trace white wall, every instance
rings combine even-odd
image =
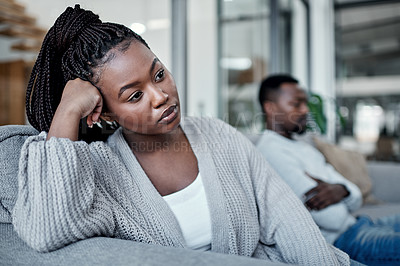
[[[306,9],[304,5],[301,1],[297,0],[298,1],[292,1],[292,42],[291,46],[292,50],[291,52],[292,56],[292,73],[295,78],[299,80],[300,84],[309,90],[308,71],[308,63],[309,65],[307,54],[307,16]]]
[[[5,37],[1,37],[0,40],[0,62],[14,61],[22,59],[22,60],[31,61],[35,59],[37,55],[35,54],[37,53],[31,53],[14,51],[10,49],[11,45],[12,45],[18,41],[10,38]]]
[[[31,15],[37,18],[37,24],[41,27],[47,29],[51,27],[59,15],[69,6],[74,6],[78,1],[83,9],[88,9],[99,15],[101,20],[105,22],[108,21],[122,24],[129,27],[132,22],[139,22],[148,25],[155,20],[170,20],[170,0],[116,0],[112,1],[106,0],[79,0],[81,1],[71,0],[17,0],[26,7],[26,12]],[[169,69],[171,65],[170,24],[169,26],[157,29],[148,29],[142,36],[148,43],[153,52],[154,52]]]
[[[311,91],[321,95],[325,101],[325,113],[328,119],[327,138],[330,141],[334,141],[335,137],[335,100],[336,96],[335,89],[335,82],[334,31],[334,27],[333,0],[310,0],[311,36],[311,76],[310,85]]]
[[[218,83],[217,76],[218,72],[217,51],[217,2],[213,0],[189,0],[188,5],[188,87],[189,89],[187,97],[188,101],[187,105],[188,109],[187,111],[188,115],[205,116],[217,117]]]

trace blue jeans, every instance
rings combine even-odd
[[[369,265],[400,265],[400,215],[394,215],[381,218],[374,222],[368,216],[360,216],[355,224],[346,231],[335,241],[334,245],[348,254],[350,258],[359,262]]]
[[[350,266],[366,266],[366,265],[351,259],[350,260]]]

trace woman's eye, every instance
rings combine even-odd
[[[156,75],[155,80],[156,82],[163,79],[165,75],[165,70],[163,70],[159,71]]]
[[[138,91],[134,93],[133,93],[128,100],[130,102],[134,102],[139,100],[143,93],[144,92]]]

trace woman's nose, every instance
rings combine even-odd
[[[160,88],[156,87],[151,87],[152,95],[151,103],[153,107],[153,108],[157,108],[161,106],[167,102],[169,97],[167,93],[166,93]]]

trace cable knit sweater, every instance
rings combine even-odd
[[[13,211],[13,224],[20,237],[38,251],[51,251],[78,240],[100,235],[167,246],[186,247],[179,225],[172,212],[146,175],[123,137],[121,130],[117,130],[106,143],[102,142],[87,143],[60,138],[52,138],[46,142],[46,132],[27,139],[22,149],[19,170],[19,195]],[[281,180],[250,142],[233,128],[220,121],[206,118],[185,118],[181,125],[188,139],[198,161],[199,170],[202,174],[212,222],[212,251],[261,258],[273,261],[307,265],[349,265],[349,259],[346,254],[326,243],[310,215],[288,186]]]

